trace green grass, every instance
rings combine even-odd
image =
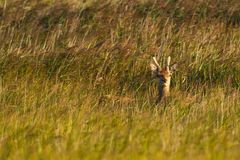
[[[88,1],[81,3],[67,0],[62,3],[53,3],[53,1],[23,1],[0,1],[0,159],[20,160],[31,159],[160,159],[207,159],[212,160],[239,159],[240,139],[240,49],[239,10],[238,1],[219,2],[215,1],[197,2],[189,0],[184,3],[176,1],[164,1],[158,0],[156,5],[150,1],[142,2],[138,1],[130,2],[124,0],[114,1]],[[154,105],[157,93],[156,82],[152,79],[149,64],[151,57],[157,54],[160,56],[161,65],[169,54],[174,62],[178,62],[178,70],[172,79],[171,90],[171,97],[166,108],[161,105]]]

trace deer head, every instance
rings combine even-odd
[[[176,70],[177,64],[175,63],[171,65],[171,57],[169,56],[167,60],[167,64],[166,67],[162,68],[160,66],[157,61],[155,57],[153,57],[153,61],[150,64],[151,69],[152,73],[155,78],[158,78],[158,96],[157,103],[161,102],[161,101],[164,97],[168,97],[170,94],[170,87],[171,77],[174,71]]]

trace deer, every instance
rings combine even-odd
[[[153,57],[153,59],[150,64],[150,66],[152,73],[153,77],[158,79],[158,96],[156,102],[156,104],[159,104],[164,99],[165,99],[165,103],[166,105],[166,100],[170,95],[170,88],[171,78],[172,74],[176,71],[177,64],[175,63],[171,65],[171,57],[169,56],[167,60],[167,64],[166,67],[162,68],[160,66],[158,62],[157,61],[156,57]]]

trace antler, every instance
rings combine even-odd
[[[151,61],[150,65],[152,73],[152,75],[157,76],[158,76],[158,73],[160,70],[161,69],[160,66],[157,61],[155,57],[153,57],[153,61]]]
[[[167,60],[167,69],[169,72],[170,61],[171,63],[171,57],[169,56]]]
[[[160,69],[161,68],[156,59],[156,57],[153,57],[153,60],[156,66]]]
[[[167,66],[170,66],[171,58],[169,55],[167,62]]]

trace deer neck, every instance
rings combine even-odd
[[[171,76],[166,76],[162,75],[160,78],[159,85],[159,93],[160,97],[166,97],[170,95],[170,88]]]
[[[163,87],[164,92],[164,96],[169,96],[170,94],[170,87],[171,77],[167,77],[166,80],[166,81]]]

